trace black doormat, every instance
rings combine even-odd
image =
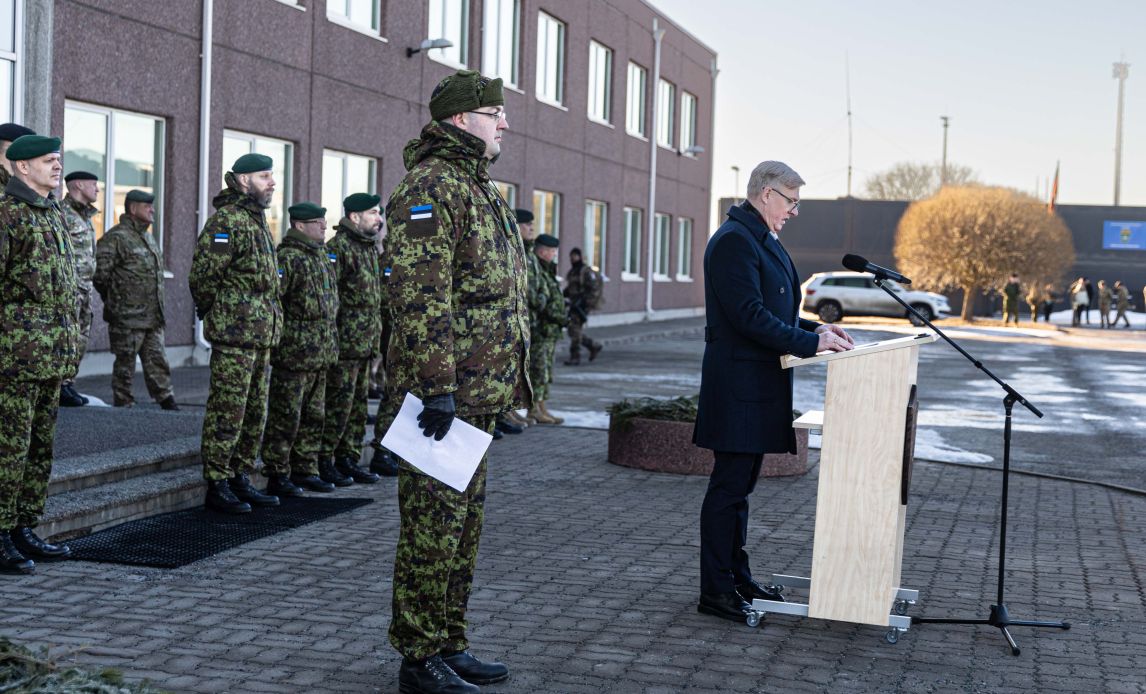
[[[164,568],[177,568],[249,542],[359,508],[374,501],[367,498],[282,498],[280,507],[258,508],[248,514],[230,515],[207,510],[202,507],[163,514],[118,525],[69,542],[74,559],[98,562]]]

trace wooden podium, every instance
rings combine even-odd
[[[900,578],[907,498],[914,444],[916,403],[915,392],[919,346],[939,339],[934,334],[921,335],[861,345],[848,352],[827,353],[807,358],[781,357],[784,369],[827,362],[827,379],[823,411],[808,412],[793,423],[795,427],[821,430],[822,438],[811,578],[773,575],[773,585],[808,589],[808,604],[761,600],[752,601],[757,612],[772,612],[890,627],[885,638],[894,644],[911,623],[905,609],[919,597],[917,591],[900,588]]]

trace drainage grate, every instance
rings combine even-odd
[[[257,508],[251,513],[236,516],[217,513],[200,507],[127,522],[69,542],[76,560],[165,568],[177,568],[249,542],[359,508],[373,501],[367,498],[283,498],[281,507]]]

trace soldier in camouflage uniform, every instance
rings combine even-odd
[[[482,78],[477,72],[461,71],[441,81],[430,100],[431,121],[403,151],[407,172],[387,204],[387,256],[391,270],[386,296],[395,322],[388,354],[388,408],[399,408],[407,391],[423,400],[419,421],[425,435],[444,438],[455,416],[491,433],[497,413],[531,404],[531,394],[526,370],[529,336],[524,248],[510,210],[489,177],[488,167],[500,152],[501,134],[506,126],[501,80]],[[480,661],[468,652],[465,618],[484,513],[486,462],[483,458],[466,491],[459,492],[402,461],[398,481],[401,528],[395,558],[390,642],[404,656],[398,679],[403,692],[477,692],[476,685],[508,678],[508,669],[500,663]]]
[[[189,276],[190,289],[199,317],[203,320],[206,338],[212,343],[210,388],[203,426],[201,457],[208,486],[205,506],[229,513],[251,512],[251,505],[278,506],[278,497],[261,493],[251,485],[248,476],[253,470],[265,423],[270,351],[280,340],[283,319],[279,299],[279,280],[272,236],[266,224],[265,209],[271,205],[275,185],[270,157],[253,153],[239,157],[225,177],[227,185],[214,199],[215,213],[208,219],[198,239]]]
[[[76,287],[75,262],[59,204],[52,192],[60,184],[60,139],[27,134],[13,142],[7,153],[13,172],[0,201],[0,572],[32,573],[35,559],[63,559],[71,555],[68,546],[47,544],[33,532],[44,509],[53,456],[53,443],[61,379],[74,376],[78,337],[75,306]]]
[[[570,341],[570,358],[562,363],[569,366],[580,365],[580,350],[583,345],[589,352],[589,361],[593,361],[603,348],[602,344],[594,340],[583,332],[589,314],[593,308],[593,296],[601,291],[599,275],[591,266],[583,262],[581,249],[575,248],[570,251],[571,267],[566,276],[567,284],[562,293],[569,299],[569,312],[568,333]]]
[[[284,322],[281,342],[271,350],[271,373],[267,424],[262,443],[263,474],[268,478],[267,493],[279,496],[303,496],[302,488],[320,492],[332,492],[335,485],[320,479],[318,466],[325,415],[325,387],[328,368],[337,363],[338,347],[336,320],[338,309],[337,280],[333,262],[325,249],[326,209],[308,201],[291,206],[288,211],[291,227],[277,251]]]
[[[382,336],[382,267],[376,245],[381,219],[379,195],[355,193],[343,200],[344,216],[336,227],[336,234],[327,244],[327,251],[333,260],[338,283],[338,362],[329,369],[327,376],[326,417],[320,461],[322,479],[344,487],[354,482],[375,483],[381,479],[379,475],[359,467],[366,424],[370,366],[373,358],[379,355]]]
[[[5,187],[11,178],[12,168],[6,156],[6,152],[13,141],[24,135],[35,134],[32,130],[24,126],[14,123],[9,122],[0,125],[0,191]]]
[[[528,252],[528,299],[531,335],[529,374],[533,390],[534,406],[529,412],[529,418],[540,424],[561,424],[564,420],[551,414],[546,407],[552,375],[556,346],[561,337],[563,328],[567,323],[564,298],[557,279],[556,259],[559,245],[558,239],[548,234],[542,234],[536,238],[532,254]]]
[[[111,351],[115,356],[112,374],[113,405],[117,407],[131,407],[134,403],[132,389],[137,355],[142,365],[144,380],[149,394],[165,410],[178,410],[171,382],[170,368],[165,351],[164,280],[162,254],[149,228],[154,220],[154,195],[140,190],[130,190],[125,197],[125,210],[118,222],[97,243],[94,284],[104,302],[103,317],[108,324]]]
[[[77,372],[88,345],[92,321],[91,298],[93,286],[92,281],[96,266],[95,251],[95,233],[91,220],[98,210],[92,203],[98,198],[98,178],[90,172],[78,171],[65,175],[67,192],[61,206],[71,240],[76,263],[79,342],[76,368]],[[61,383],[60,406],[81,406],[88,404],[88,399],[75,390],[73,378],[68,378]]]

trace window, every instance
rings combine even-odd
[[[539,12],[538,29],[536,95],[539,100],[556,105],[561,105],[563,101],[564,55],[565,24],[543,12]]]
[[[681,105],[680,140],[679,145],[682,151],[687,149],[696,145],[696,134],[697,100],[695,96],[682,90]],[[695,156],[691,154],[687,156]]]
[[[647,72],[643,67],[631,62],[628,65],[626,111],[626,130],[630,134],[642,137],[646,136],[646,96]]]
[[[641,209],[624,207],[624,241],[622,265],[622,280],[631,280],[640,279],[641,264],[640,260],[642,227],[643,223],[643,214]]]
[[[224,130],[222,168],[224,175],[239,157],[247,153],[256,152],[273,158],[273,173],[276,186],[271,205],[266,211],[266,218],[269,230],[277,243],[282,237],[289,225],[287,209],[293,198],[293,144],[284,141],[236,131]]]
[[[517,206],[517,187],[515,184],[497,181],[494,181],[493,183],[507,204],[510,210],[514,210]]]
[[[612,50],[594,41],[590,41],[589,58],[588,117],[593,120],[609,124],[611,115],[611,99],[612,85],[611,81],[612,67]]]
[[[678,280],[691,280],[693,220],[684,217],[678,219],[678,241],[677,245],[678,251],[676,274]]]
[[[381,29],[381,0],[327,0],[327,17],[338,23],[348,25],[356,29],[364,29],[375,34],[379,33]]]
[[[662,213],[656,213],[654,217],[654,225],[653,272],[654,279],[663,280],[668,280],[670,249],[670,216]]]
[[[605,202],[586,200],[585,207],[585,228],[583,248],[585,260],[594,268],[603,273],[606,266],[605,259],[607,220],[608,207]]]
[[[483,24],[484,28],[482,73],[488,76],[501,77],[506,85],[516,86],[519,82],[520,20],[521,0],[485,0],[484,7],[485,16]]]
[[[23,2],[19,0],[0,0],[0,118],[5,122],[22,120],[22,106],[23,64],[19,57],[23,34],[22,27],[23,21],[22,12]]]
[[[468,37],[469,33],[469,0],[430,0],[429,6],[428,39],[443,38],[449,40],[453,45],[447,48],[429,50],[428,55],[435,60],[459,68],[466,66],[469,49]]]
[[[135,188],[155,195],[155,221],[153,227],[157,245],[162,249],[164,197],[163,179],[165,142],[165,121],[161,118],[67,101],[65,108],[63,168],[65,173],[82,170],[98,175],[98,197],[94,204],[100,211],[92,220],[97,239],[117,223],[119,214],[123,212],[126,194]]]
[[[658,81],[657,93],[658,107],[656,130],[657,143],[663,147],[673,148],[673,124],[674,120],[675,86],[662,79]]]
[[[334,236],[334,227],[343,217],[342,201],[352,193],[363,192],[374,193],[376,186],[376,162],[374,158],[324,149],[323,154],[321,190],[321,205],[327,209],[326,218],[328,223],[327,238]]]
[[[534,190],[533,197],[534,228],[537,234],[547,234],[560,238],[560,194],[541,190]]]

